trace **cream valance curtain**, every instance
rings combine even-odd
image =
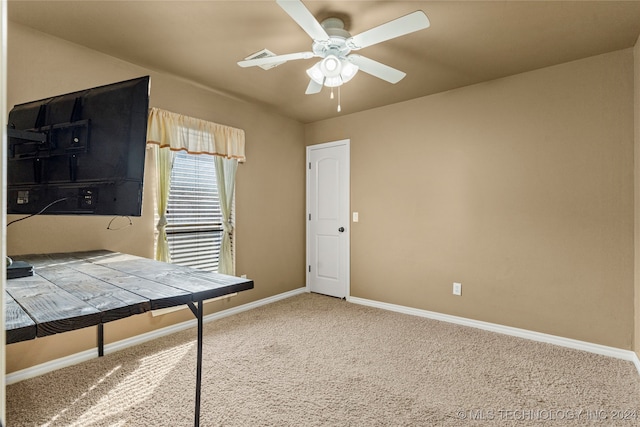
[[[147,144],[157,144],[162,148],[168,148],[172,151],[184,150],[192,154],[209,154],[237,160],[241,162],[245,162],[245,135],[243,130],[179,114],[156,108],[151,108],[149,112],[147,135]]]

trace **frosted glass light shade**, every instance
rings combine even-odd
[[[344,59],[340,59],[333,55],[329,55],[305,71],[311,79],[318,84],[330,87],[337,87],[349,81],[355,76],[359,69],[358,66]]]
[[[306,70],[306,72],[311,79],[318,84],[322,85],[324,82],[324,76],[321,69],[320,68],[320,61],[310,68]]]

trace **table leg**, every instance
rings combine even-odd
[[[197,307],[192,301],[187,304],[197,319],[197,361],[196,384],[195,411],[194,427],[199,427],[200,423],[201,390],[202,374],[202,364],[203,342],[203,302],[199,301]]]
[[[97,332],[98,348],[98,356],[101,357],[104,355],[104,334],[103,323],[99,323],[97,326],[98,328]]]

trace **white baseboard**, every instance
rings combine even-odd
[[[640,375],[640,359],[637,353],[634,352],[633,355],[633,362],[636,368]]]
[[[26,379],[31,378],[56,370],[89,360],[98,357],[97,349],[90,349],[71,355],[8,374],[5,377],[5,384],[9,385]],[[111,353],[174,333],[197,326],[197,320],[193,319],[119,341],[104,345],[104,351],[105,355]],[[249,303],[245,304],[208,315],[203,317],[203,323],[209,322],[246,311],[297,295],[306,292],[306,288],[302,287],[297,289]]]
[[[640,360],[635,352],[631,351],[587,342],[528,330],[486,322],[414,308],[355,297],[348,297],[347,300],[352,303],[403,313],[476,328],[498,333],[529,339],[535,341],[542,342],[616,358],[633,362],[640,375]]]

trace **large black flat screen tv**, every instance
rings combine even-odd
[[[12,214],[106,215],[113,216],[140,216],[142,209],[142,195],[149,95],[149,76],[17,105],[9,113],[7,129],[8,139],[7,183],[7,213]]]

